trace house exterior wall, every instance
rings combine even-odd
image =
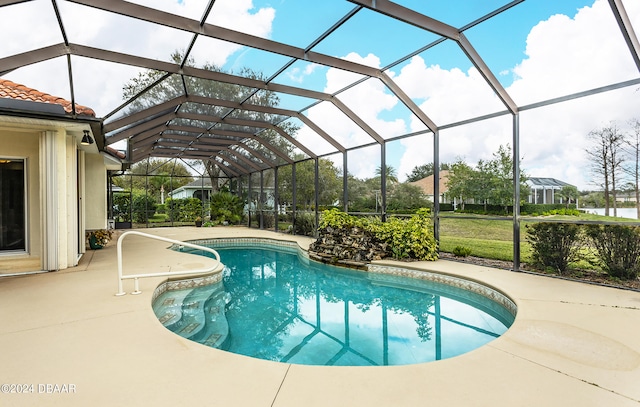
[[[187,191],[183,189],[179,190],[177,190],[171,193],[170,197],[172,198],[170,199],[179,199],[190,198],[192,193],[192,191]],[[191,192],[191,194],[187,193],[190,192]]]
[[[182,187],[173,191],[170,195],[171,199],[180,199],[191,198],[195,197],[199,199],[203,200],[202,195],[204,192],[204,200],[208,200],[210,196],[211,192],[211,186],[206,186],[203,188],[199,187],[201,188]]]
[[[25,159],[26,180],[27,229],[26,253],[14,254],[3,254],[0,258],[0,262],[18,259],[31,259],[39,262],[41,250],[40,236],[41,232],[40,223],[40,206],[39,193],[40,185],[38,165],[39,163],[39,132],[0,126],[0,157],[21,158]]]
[[[85,250],[85,231],[107,228],[107,190],[106,163],[94,145],[88,148],[78,144],[82,133],[75,124],[27,119],[0,118],[0,157],[25,159],[27,228],[25,252],[0,252],[0,274],[9,273],[15,268],[18,272],[59,270],[77,265],[80,256]]]
[[[85,179],[90,181],[85,183],[85,193],[84,197],[85,213],[85,226],[87,230],[104,229],[107,227],[107,216],[108,212],[107,205],[107,181],[105,165],[103,157],[97,154],[85,154]]]

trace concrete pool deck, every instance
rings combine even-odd
[[[76,268],[57,272],[0,279],[0,384],[19,385],[27,394],[5,393],[7,389],[18,391],[18,386],[1,388],[0,405],[5,406],[225,406],[443,406],[640,406],[640,293],[441,260],[436,262],[399,263],[485,282],[509,295],[519,307],[515,323],[503,336],[478,349],[458,357],[424,364],[389,367],[324,367],[295,365],[258,360],[212,349],[179,337],[164,328],[151,310],[151,295],[164,278],[141,279],[142,294],[117,297],[116,247],[114,243],[101,250],[87,252]],[[166,250],[166,243],[129,235],[124,242],[124,274],[162,270],[191,270],[210,264],[211,259]],[[226,237],[266,237],[292,241],[292,236],[243,228],[187,228],[148,229],[149,233],[180,240]],[[295,238],[306,249],[311,239]],[[125,281],[125,291],[132,291],[133,281]]]

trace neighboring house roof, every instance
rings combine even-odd
[[[431,175],[424,178],[414,182],[410,182],[410,184],[418,186],[427,195],[434,195],[434,177],[435,176]],[[441,170],[439,173],[439,190],[440,194],[447,193],[448,189],[449,170]]]
[[[196,190],[200,189],[211,190],[212,188],[211,179],[208,177],[203,177],[197,179],[190,183],[175,189],[169,192],[169,195],[172,196],[182,191],[187,190]]]
[[[531,187],[560,189],[565,186],[572,186],[572,185],[560,180],[554,178],[532,177],[527,179],[527,184]]]
[[[182,188],[200,188],[204,186],[206,188],[211,188],[211,178],[207,177],[203,177],[197,179],[190,183],[183,186]]]
[[[5,79],[0,79],[0,98],[53,104],[62,106],[66,113],[72,113],[72,103],[66,99],[48,94]],[[75,110],[78,115],[92,116],[95,117],[95,113],[94,110],[88,107],[77,104],[75,104]]]

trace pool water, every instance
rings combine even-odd
[[[235,353],[268,360],[298,364],[366,366],[414,364],[453,357],[480,347],[504,333],[513,322],[513,315],[495,302],[476,293],[433,282],[334,267],[314,262],[300,256],[295,250],[253,247],[217,249],[225,266],[222,282],[192,289],[167,291],[154,300],[154,310],[160,321],[170,330],[182,336],[203,344]]]

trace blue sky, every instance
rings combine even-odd
[[[528,0],[464,33],[518,106],[639,77],[606,0]],[[587,133],[614,120],[622,126],[640,112],[640,98],[635,88],[627,89],[521,114],[521,138],[522,164],[530,176],[554,177],[586,189],[591,188],[585,155]],[[386,71],[438,126],[505,109],[457,45],[446,41]],[[344,0],[217,0],[207,22],[304,48],[356,6]],[[69,41],[167,61],[171,50],[185,48],[192,35],[69,3],[61,2],[62,15]],[[312,50],[378,68],[386,67],[397,59],[438,39],[436,35],[394,22],[369,10],[361,10],[329,37]],[[375,78],[337,96],[385,139],[420,131],[426,128]],[[4,20],[0,35],[21,40],[0,42],[0,57],[62,42],[50,2],[42,0],[3,7]],[[77,102],[92,107],[101,117],[121,103],[122,85],[140,70],[73,56]],[[491,157],[501,144],[511,144],[511,118],[505,117],[441,132],[441,162],[451,162],[459,156],[472,164]],[[248,65],[269,77],[290,59],[200,36],[192,52],[198,62],[209,61],[236,73]],[[505,0],[398,0],[402,4],[459,28],[509,2]],[[298,60],[273,82],[332,93],[357,79],[358,75]],[[7,78],[48,93],[70,98],[64,57],[12,71]],[[424,135],[387,144],[387,163],[393,166],[401,180],[415,166],[432,161],[432,136]],[[325,102],[303,113],[347,147],[372,141],[365,133]],[[205,0],[137,0],[136,2],[199,20],[204,8]],[[372,176],[381,160],[378,147],[350,153],[349,171],[360,178]],[[297,137],[319,154],[330,152],[332,148],[304,125]],[[640,1],[622,0],[636,31],[640,31]],[[307,99],[282,95],[281,107],[297,111],[312,102]],[[39,22],[40,29],[36,33],[23,23],[26,18]],[[342,166],[342,157],[334,155],[338,165]]]

